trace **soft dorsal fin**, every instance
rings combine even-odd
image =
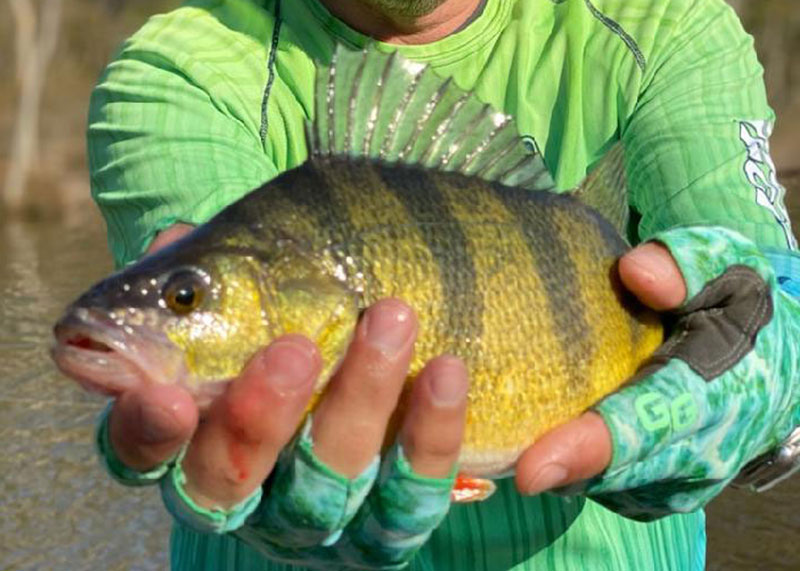
[[[627,181],[624,160],[624,149],[621,142],[616,142],[596,164],[589,174],[572,193],[579,200],[595,209],[615,227],[624,237],[627,233],[630,214],[627,192]]]
[[[495,110],[472,94],[457,87],[452,81],[436,75],[428,66],[407,60],[396,53],[388,54],[371,47],[363,51],[353,51],[338,45],[330,64],[317,70],[315,92],[315,120],[307,126],[307,139],[311,156],[346,156],[372,158],[388,162],[400,162],[476,176],[491,181],[533,190],[554,190],[555,186],[540,154],[525,146],[511,117]]]

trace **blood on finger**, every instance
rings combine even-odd
[[[234,468],[236,477],[240,483],[246,481],[250,475],[250,469],[248,457],[251,453],[251,446],[243,443],[234,436],[228,443],[228,456],[231,466]]]

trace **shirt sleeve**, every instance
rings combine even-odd
[[[736,14],[720,0],[705,2],[685,2],[686,8],[679,18],[663,21],[649,57],[637,105],[622,133],[626,154],[626,166],[632,208],[639,214],[638,237],[643,239],[674,226],[700,224],[720,225],[736,230],[762,246],[797,248],[783,200],[785,191],[777,181],[775,167],[769,155],[769,137],[775,117],[767,103],[762,70],[754,52],[752,39],[743,30]]]
[[[139,258],[157,232],[178,221],[194,224],[204,223],[223,207],[278,174],[259,133],[259,77],[250,79],[254,93],[250,97],[237,78],[226,74],[243,74],[242,66],[230,65],[238,57],[235,38],[227,38],[213,18],[191,18],[183,14],[179,26],[167,16],[154,19],[124,45],[119,55],[102,76],[91,98],[89,115],[88,146],[92,193],[107,223],[109,244],[117,268]],[[204,57],[192,57],[199,50]]]

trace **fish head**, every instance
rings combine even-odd
[[[240,240],[211,234],[201,228],[169,246],[96,284],[69,306],[54,328],[55,342],[52,354],[58,368],[90,390],[115,395],[145,383],[178,384],[190,390],[201,409],[220,393],[226,382],[238,375],[255,352],[280,335],[293,332],[306,335],[318,343],[329,370],[341,358],[358,315],[351,293],[312,256],[284,241],[267,251],[248,246]]]

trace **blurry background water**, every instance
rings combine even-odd
[[[98,467],[92,446],[92,424],[104,400],[81,392],[55,373],[47,355],[51,325],[65,302],[111,269],[102,225],[89,200],[85,161],[84,129],[87,98],[96,77],[120,40],[137,28],[149,14],[167,10],[179,2],[171,0],[0,0],[0,515],[0,570],[164,569],[167,565],[168,520],[153,489],[126,489],[112,483]],[[709,566],[710,570],[800,569],[800,549],[795,547],[800,521],[796,508],[800,482],[800,476],[763,496],[729,490],[709,506]],[[774,157],[789,190],[788,201],[795,220],[800,220],[800,138],[795,134],[800,124],[800,59],[792,56],[800,52],[800,4],[795,0],[730,0],[756,38],[771,101],[780,118],[773,139]],[[20,153],[12,148],[20,111],[30,113],[31,107],[41,110],[33,124],[33,168],[26,172],[18,200],[8,197],[9,176]],[[41,96],[40,106],[30,106],[32,100]],[[49,18],[36,17],[39,7]]]

